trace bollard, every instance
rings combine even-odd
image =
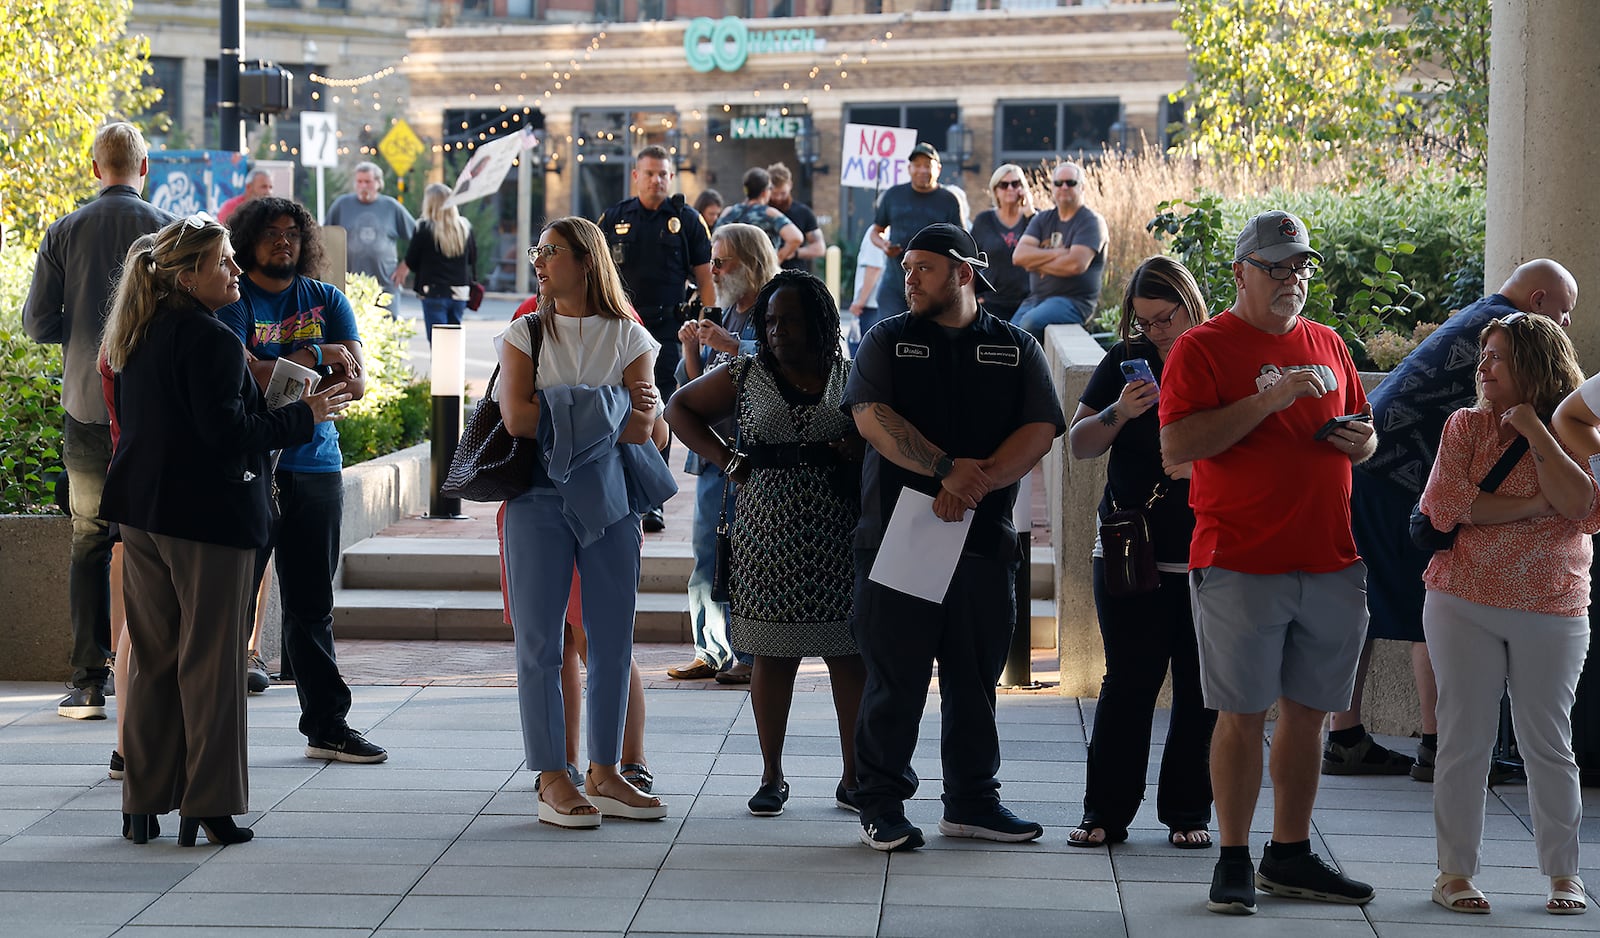
[[[461,432],[461,418],[465,384],[465,362],[464,331],[461,325],[435,325],[432,330],[431,363],[432,410],[430,468],[430,507],[427,517],[434,519],[464,520],[460,499],[443,497],[440,492],[456,450]]]

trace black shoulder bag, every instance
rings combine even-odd
[[[1101,522],[1100,533],[1105,575],[1105,589],[1112,597],[1125,597],[1153,592],[1160,587],[1160,575],[1156,559],[1154,542],[1147,513],[1165,493],[1161,482],[1154,486],[1152,495],[1142,508],[1119,509],[1113,496],[1111,502],[1112,512]]]
[[[508,501],[526,493],[532,486],[538,460],[537,441],[513,436],[505,429],[499,404],[492,396],[500,371],[497,365],[485,391],[469,418],[452,456],[447,475],[439,490],[442,495],[480,502]],[[539,313],[532,312],[525,315],[530,332],[535,373],[542,344],[542,329]]]
[[[1459,524],[1448,531],[1439,531],[1420,507],[1420,499],[1412,508],[1409,521],[1410,536],[1416,546],[1431,553],[1451,548],[1459,530]],[[1479,485],[1481,491],[1491,493],[1498,489],[1514,466],[1529,449],[1527,438],[1519,436],[1491,469]]]
[[[730,475],[725,474],[716,535],[710,596],[713,602],[724,603],[729,602],[729,586],[731,574],[731,531],[728,515],[728,502],[733,481]],[[744,380],[748,372],[748,363],[741,371],[736,382],[735,439],[733,445],[734,459],[729,466],[735,466],[741,459],[742,422],[738,418],[741,409]]]

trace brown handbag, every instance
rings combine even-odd
[[[470,416],[455,450],[446,478],[440,489],[441,495],[481,502],[510,501],[531,489],[538,464],[537,444],[535,440],[512,436],[505,428],[499,404],[492,396],[500,371],[497,365],[489,380],[487,389]],[[542,339],[539,313],[533,312],[525,315],[532,339],[532,355],[536,370]]]

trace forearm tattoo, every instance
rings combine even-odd
[[[931,446],[921,434],[901,417],[886,406],[876,406],[871,402],[855,404],[852,409],[855,414],[870,408],[879,425],[893,440],[899,454],[931,475],[941,452]]]
[[[1119,418],[1114,403],[1098,414],[1097,420],[1107,427],[1115,427]]]

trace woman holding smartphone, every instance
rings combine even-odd
[[[1209,316],[1198,286],[1188,269],[1168,256],[1145,259],[1128,280],[1118,328],[1121,340],[1109,350],[1087,384],[1068,434],[1072,457],[1087,460],[1109,452],[1106,489],[1098,511],[1102,520],[1115,511],[1139,510],[1146,516],[1160,581],[1153,591],[1125,595],[1110,581],[1103,546],[1097,536],[1093,557],[1093,586],[1107,665],[1089,744],[1083,820],[1068,836],[1072,846],[1093,847],[1122,842],[1143,798],[1156,699],[1170,665],[1174,697],[1156,798],[1158,817],[1169,829],[1169,844],[1186,849],[1210,847],[1211,790],[1208,763],[1209,741],[1216,714],[1203,705],[1187,578],[1189,545],[1195,521],[1188,500],[1189,464],[1164,465],[1159,445],[1158,386],[1163,360],[1180,335]]]

